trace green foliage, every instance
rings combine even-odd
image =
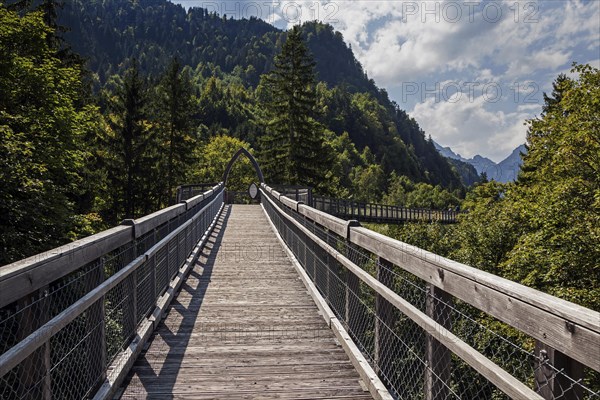
[[[547,102],[543,117],[529,121],[528,143],[529,151],[524,158],[525,170],[517,183],[514,201],[526,217],[526,231],[520,236],[517,244],[509,253],[503,266],[509,275],[527,284],[595,309],[600,310],[600,234],[600,138],[600,71],[587,65],[574,65],[572,72],[578,75],[578,80],[563,77],[557,79],[554,99]]]
[[[249,144],[238,139],[222,135],[212,137],[206,145],[199,147],[197,151],[199,160],[199,168],[192,171],[192,181],[205,183],[216,182],[220,182],[227,165],[235,153],[241,148],[246,148],[252,155],[254,153]],[[227,184],[227,189],[233,191],[246,191],[252,182],[257,183],[258,179],[256,172],[248,159],[242,155],[237,160],[230,172]]]
[[[407,176],[398,176],[393,172],[389,179],[389,185],[387,193],[382,200],[384,204],[398,205],[411,208],[422,208],[444,210],[449,208],[453,209],[460,205],[461,201],[456,193],[451,192],[438,185],[434,186],[426,183],[413,183]]]
[[[462,183],[467,187],[471,187],[480,181],[480,177],[476,170],[472,165],[467,163],[460,160],[448,158],[447,161],[449,162],[453,169],[461,178]]]
[[[89,236],[101,231],[110,228],[105,224],[101,215],[92,211],[91,213],[83,215],[76,215],[72,218],[73,222],[73,225],[70,232],[68,233],[67,240],[74,241]]]
[[[335,156],[333,162],[331,172],[336,181],[332,183],[333,188],[329,191],[334,195],[341,198],[349,198],[351,193],[354,192],[353,187],[353,169],[363,164],[360,154],[351,140],[347,132],[345,132],[338,136],[329,130],[327,141],[331,147],[332,152]]]
[[[140,75],[137,61],[133,60],[130,67],[126,72],[123,78],[114,80],[114,91],[106,93],[108,108],[106,117],[110,129],[106,130],[104,136],[100,137],[100,154],[108,179],[108,195],[110,207],[107,211],[109,220],[114,223],[123,218],[134,218],[148,213],[156,207],[158,200],[149,193],[157,194],[161,191],[155,186],[158,181],[158,171],[152,167],[155,160],[150,152],[155,140],[155,130],[150,119],[150,102],[148,84],[146,78]]]
[[[195,162],[193,151],[197,143],[196,130],[194,126],[193,116],[197,106],[197,100],[194,95],[189,70],[182,71],[178,60],[174,59],[163,76],[160,83],[156,89],[155,105],[157,124],[158,147],[164,150],[159,153],[158,169],[164,174],[160,190],[162,195],[159,199],[159,204],[172,203],[174,199],[174,187],[186,181],[188,166]]]
[[[600,209],[600,98],[600,70],[584,65],[575,65],[571,72],[579,76],[576,80],[562,75],[557,79],[551,96],[545,96],[546,102],[542,116],[529,121],[528,152],[525,156],[522,172],[516,183],[502,184],[484,179],[471,190],[461,207],[469,212],[462,214],[459,225],[413,224],[398,226],[377,227],[380,231],[425,249],[595,310],[600,310]],[[534,339],[458,301],[457,307],[487,329],[475,330],[464,319],[453,322],[453,331],[495,362],[500,362],[519,379],[531,382],[531,377],[515,357],[508,362],[499,359],[498,355],[511,350],[505,338],[529,351],[533,351]],[[458,363],[452,373],[462,377],[461,382],[476,382],[480,378]],[[596,392],[600,387],[597,373],[589,371],[584,379],[585,384]],[[392,183],[389,196],[406,196],[406,191],[398,189]],[[405,187],[411,184],[405,178],[401,178]]]
[[[524,157],[523,169],[516,183],[502,184],[484,179],[468,195],[461,207],[469,212],[461,216],[460,223],[452,234],[454,246],[445,246],[446,235],[437,238],[427,233],[422,225],[397,232],[402,238],[429,248],[438,248],[440,254],[596,310],[600,310],[600,239],[600,121],[600,71],[587,65],[575,65],[572,71],[579,79],[572,79],[562,75],[556,80],[552,96],[546,96],[546,103],[542,117],[529,121],[528,152]],[[408,198],[405,187],[410,183],[401,177],[402,185],[390,184],[389,198]]]
[[[506,259],[506,254],[514,247],[523,228],[523,217],[517,207],[513,207],[509,200],[513,192],[513,184],[503,184],[493,181],[477,186],[467,197],[462,206],[467,212],[460,219],[460,229],[456,232],[459,246],[451,253],[451,257],[470,265],[498,275],[504,276],[501,266]]]
[[[185,9],[168,1],[134,2],[127,0],[109,0],[101,2],[74,0],[68,2],[59,14],[59,23],[69,28],[66,37],[75,50],[87,58],[89,67],[96,75],[96,85],[102,85],[114,75],[122,75],[128,64],[125,60],[138,58],[141,71],[150,76],[162,75],[175,55],[184,66],[193,68],[193,82],[202,88],[200,111],[195,122],[207,126],[202,132],[208,135],[223,134],[240,138],[258,148],[258,138],[264,135],[264,122],[273,120],[262,106],[271,100],[265,90],[265,75],[273,69],[274,58],[288,34],[258,19],[240,20],[226,19],[200,8]],[[417,123],[388,98],[388,94],[369,79],[340,33],[334,31],[332,27],[318,22],[307,22],[299,28],[310,52],[314,55],[317,85],[318,103],[312,118],[337,135],[347,132],[359,151],[369,146],[386,175],[393,171],[416,180],[453,189],[462,187],[459,172],[452,168],[427,139]],[[333,194],[340,190],[335,182],[319,189]],[[328,183],[339,179],[328,173],[326,177]],[[342,183],[342,190],[352,188]],[[318,130],[322,127],[310,121]]]
[[[73,224],[72,216],[78,212],[80,203],[87,194],[85,180],[90,173],[85,162],[89,155],[80,145],[91,130],[89,122],[97,118],[97,108],[82,106],[82,86],[79,66],[66,66],[57,56],[57,49],[49,46],[47,38],[54,32],[44,24],[44,15],[40,12],[26,13],[22,17],[0,5],[0,91],[0,180],[0,265],[62,244]]]
[[[205,80],[199,76],[200,98],[199,113],[197,121],[206,126],[208,135],[225,134],[245,140],[254,145],[257,141],[256,137],[262,135],[264,130],[258,116],[261,110],[257,107],[253,92],[238,82],[227,82],[227,75],[222,78],[212,76]]]
[[[53,0],[42,3],[42,11],[30,12],[32,4],[23,1],[18,15],[3,9],[3,58],[0,62],[0,82],[3,92],[2,106],[3,188],[5,254],[21,248],[10,260],[36,252],[119,222],[123,218],[143,215],[171,203],[175,186],[196,181],[219,180],[222,170],[208,172],[209,161],[202,153],[211,139],[226,136],[239,139],[222,156],[222,167],[243,141],[243,147],[257,147],[270,141],[271,145],[261,146],[266,160],[274,160],[285,168],[262,165],[272,182],[309,184],[322,194],[379,202],[389,187],[387,176],[392,171],[418,181],[453,186],[458,179],[435,172],[422,131],[369,80],[340,34],[325,24],[307,23],[286,34],[258,20],[234,21],[197,9],[186,10],[167,1],[137,2],[114,0],[99,2],[68,1],[62,8]],[[83,53],[95,75],[89,75],[69,46]],[[238,184],[243,191],[255,175],[250,169]],[[26,235],[39,245],[13,245]],[[100,94],[94,98],[88,88],[91,81]],[[314,66],[306,44],[318,56]],[[39,213],[24,211],[39,203]],[[281,47],[281,54],[275,61],[272,57]],[[248,163],[242,158],[235,169]],[[446,162],[442,171],[450,171]],[[65,35],[62,25],[70,29]]]
[[[59,15],[59,23],[71,28],[66,37],[73,45],[75,51],[88,57],[91,70],[99,75],[100,82],[105,82],[114,74],[123,74],[126,68],[123,64],[123,60],[135,58],[139,60],[141,69],[148,75],[158,76],[165,70],[174,56],[178,57],[183,65],[210,64],[228,74],[236,73],[255,86],[258,82],[259,76],[271,69],[273,51],[279,31],[267,23],[258,19],[242,20],[225,19],[208,10],[194,7],[186,11],[184,7],[167,1],[150,1],[106,0],[101,2],[78,0],[70,0]]]
[[[375,163],[374,157],[369,148],[367,146],[361,155],[361,163],[353,168],[351,172],[353,187],[354,199],[359,201],[368,202],[379,202],[382,196],[386,183],[385,174],[381,165]]]
[[[314,93],[315,80],[314,71],[314,63],[303,41],[300,28],[296,25],[289,33],[280,53],[275,59],[275,68],[266,79],[269,102],[266,104],[267,124],[267,134],[262,137],[260,142],[261,148],[260,158],[267,180],[277,184],[307,185],[318,188],[322,185],[330,167],[330,152],[324,143],[325,128],[313,119],[316,100]]]

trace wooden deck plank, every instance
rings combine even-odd
[[[171,306],[167,316],[155,332],[148,348],[136,362],[125,385],[121,398],[126,399],[328,399],[371,399],[370,395],[344,351],[327,325],[270,228],[260,206],[233,205],[226,210],[211,240]]]

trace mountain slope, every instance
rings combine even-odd
[[[200,8],[186,9],[165,0],[110,0],[96,1],[68,0],[59,16],[59,22],[69,30],[64,36],[74,50],[89,60],[88,66],[97,75],[97,86],[102,86],[113,74],[121,74],[128,65],[127,60],[136,57],[143,72],[155,77],[162,73],[173,57],[177,57],[182,65],[187,65],[204,77],[214,76],[241,81],[248,88],[255,88],[260,81],[260,76],[271,70],[274,55],[278,53],[287,34],[259,19],[239,20],[223,17]],[[367,75],[340,33],[328,25],[312,22],[303,24],[302,28],[307,44],[315,59],[317,77],[332,90],[337,89],[341,96],[326,105],[331,116],[347,114],[348,118],[334,126],[334,118],[320,117],[327,128],[338,134],[347,131],[360,152],[368,145],[387,173],[395,171],[412,179],[452,188],[462,187],[460,178],[426,138],[418,124],[389,99],[385,90],[379,89]]]
[[[472,186],[480,181],[480,176],[475,168],[470,164],[466,162],[456,159],[449,158],[448,160],[453,167],[456,171],[461,177],[463,184],[468,187]]]
[[[527,149],[525,145],[520,145],[505,159],[498,164],[498,169],[501,174],[499,181],[515,181],[517,178],[523,162],[521,155],[527,153]]]

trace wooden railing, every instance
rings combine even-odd
[[[515,399],[571,399],[596,398],[600,389],[600,313],[466,265],[445,258],[361,227],[357,221],[346,221],[287,197],[263,184],[261,196],[265,210],[290,249],[314,281],[342,324],[363,351],[390,391],[400,398],[501,398],[503,394]]]
[[[447,223],[456,223],[459,211],[455,209],[441,210],[418,208],[410,208],[398,206],[363,202],[312,195],[312,203],[304,202],[310,205],[314,208],[343,219],[352,219],[364,222],[387,223],[417,222],[421,221]]]
[[[593,399],[600,394],[600,313],[409,245],[366,229],[354,220],[344,220],[287,197],[263,184],[260,191],[262,204],[278,232],[334,312],[329,324],[344,328],[395,398],[445,399],[449,398],[494,399],[506,396],[517,399]],[[222,184],[181,203],[58,249],[0,268],[0,399],[111,398],[163,315],[214,226],[224,206],[224,188]]]
[[[227,190],[225,194],[225,200],[226,204],[259,204],[261,200],[257,197],[256,199],[252,199],[247,191],[233,191]]]
[[[111,398],[158,322],[209,235],[223,206],[224,184],[218,184],[203,193],[140,219],[124,221],[122,225],[44,253],[0,268],[0,399],[42,399]]]
[[[314,195],[311,187],[288,185],[277,185],[272,188],[285,196],[337,217],[348,220],[357,220],[361,222],[366,222],[396,224],[407,222],[437,222],[445,224],[456,223],[460,212],[457,207],[445,210],[422,208],[414,208],[358,201]],[[177,199],[184,200],[198,193],[206,188],[206,184],[195,184],[178,186]],[[246,192],[231,192],[233,197],[230,203],[251,203]]]
[[[182,185],[177,187],[177,193],[176,197],[178,202],[184,201],[192,198],[196,196],[200,195],[218,184],[219,183],[201,183],[199,184],[192,184]]]

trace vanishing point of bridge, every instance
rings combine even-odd
[[[370,205],[360,206],[332,198],[320,205],[310,193],[297,189],[266,186],[258,165],[249,153],[241,149],[228,164],[222,182],[195,192],[192,186],[180,188],[178,204],[62,247],[0,268],[0,399],[334,399],[600,399],[600,313],[590,310],[376,233],[359,225],[361,221],[409,220],[411,214]],[[227,177],[232,165],[241,154],[247,156],[255,167],[260,185],[246,205],[236,204],[236,194],[227,191]],[[454,215],[420,210],[414,218],[452,223]]]

